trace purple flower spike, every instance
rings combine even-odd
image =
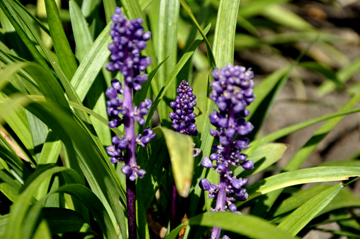
[[[198,135],[197,127],[195,123],[195,119],[196,115],[194,112],[194,107],[197,105],[195,100],[196,96],[192,93],[193,90],[184,79],[180,84],[177,90],[178,95],[176,96],[175,101],[170,103],[171,108],[173,108],[174,112],[170,113],[169,117],[172,121],[172,126],[175,131],[185,134],[194,136]]]
[[[252,79],[254,75],[251,70],[247,70],[244,67],[234,66],[230,64],[220,69],[215,69],[212,73],[214,80],[211,84],[212,91],[209,98],[215,102],[219,110],[209,115],[210,123],[218,129],[210,129],[210,133],[221,145],[213,145],[212,149],[217,152],[211,154],[210,158],[204,157],[201,164],[204,168],[212,168],[221,175],[219,184],[212,184],[206,179],[201,179],[199,185],[204,190],[209,192],[208,198],[216,198],[216,207],[211,211],[223,211],[227,209],[238,214],[237,207],[230,201],[238,200],[242,201],[247,200],[248,195],[244,187],[249,180],[230,176],[233,174],[230,170],[230,166],[237,166],[241,165],[245,170],[252,170],[254,166],[253,162],[246,160],[247,156],[241,153],[242,150],[248,148],[249,140],[244,137],[239,137],[249,134],[253,128],[252,124],[243,118],[249,116],[249,112],[246,108],[255,98],[253,89],[254,85]],[[221,229],[215,227],[212,231],[211,238],[216,239],[220,238]],[[177,109],[177,104],[173,104],[172,107]],[[230,239],[226,235],[222,239]],[[216,166],[214,166],[212,160],[216,162]]]
[[[135,137],[135,120],[141,125],[145,124],[144,116],[148,113],[152,104],[151,100],[147,99],[135,108],[133,104],[133,97],[134,91],[138,91],[142,89],[141,84],[148,80],[148,74],[142,74],[151,63],[151,57],[141,56],[141,51],[145,49],[152,33],[146,32],[142,26],[143,19],[139,18],[130,20],[124,15],[120,7],[116,7],[115,12],[111,17],[112,23],[110,27],[110,35],[113,41],[109,44],[108,49],[110,52],[110,62],[106,64],[107,71],[120,71],[124,78],[123,84],[116,79],[111,80],[111,85],[106,91],[106,96],[110,99],[106,102],[109,119],[109,127],[114,128],[124,124],[125,136],[120,137],[116,136],[112,138],[112,145],[107,148],[107,152],[111,157],[111,163],[124,162],[126,164],[120,169],[126,176],[126,186],[128,218],[129,238],[136,238],[136,233],[135,190],[135,183],[137,178],[143,178],[146,172],[137,165],[135,151],[136,153],[136,143],[140,143],[144,147],[157,135],[149,128],[143,132],[142,136]]]

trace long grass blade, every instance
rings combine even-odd
[[[55,0],[45,0],[46,9],[49,27],[50,27],[50,32],[52,39],[55,51],[61,67],[64,73],[68,79],[71,79],[75,72],[77,68],[77,64],[73,53],[62,26],[62,24],[58,10],[57,4],[56,4]]]

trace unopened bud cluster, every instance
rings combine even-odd
[[[175,111],[169,114],[169,116],[172,121],[172,127],[175,131],[180,133],[194,136],[198,135],[197,127],[195,123],[195,119],[196,115],[194,112],[194,108],[197,104],[195,100],[196,96],[192,93],[193,89],[189,85],[184,79],[180,84],[177,90],[178,95],[176,96],[175,101],[170,103],[171,108]]]

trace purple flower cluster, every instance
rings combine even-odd
[[[147,43],[151,36],[151,32],[144,32],[144,28],[140,25],[143,23],[143,19],[139,18],[129,21],[122,12],[121,8],[117,7],[111,18],[114,23],[111,26],[110,34],[113,40],[113,42],[109,44],[108,49],[110,50],[111,54],[110,58],[112,62],[107,63],[106,66],[107,70],[112,71],[120,71],[124,77],[124,81],[132,88],[137,91],[141,90],[141,86],[140,83],[146,82],[148,77],[147,74],[137,74],[140,71],[145,71],[147,67],[151,64],[151,57],[140,56],[140,51],[146,49]],[[136,76],[133,76],[135,72]]]
[[[175,101],[170,103],[171,108],[175,111],[169,114],[169,116],[172,121],[172,126],[175,131],[180,133],[194,136],[198,135],[197,127],[195,123],[195,119],[196,115],[194,112],[194,107],[197,105],[195,100],[196,96],[192,93],[193,89],[189,85],[184,79],[180,84],[177,90],[178,95],[176,96]]]
[[[111,61],[105,67],[110,71],[120,70],[124,78],[124,88],[118,79],[111,80],[111,86],[106,91],[106,95],[110,100],[106,102],[107,106],[107,113],[110,118],[109,127],[113,128],[124,124],[125,132],[125,136],[119,137],[115,135],[112,139],[113,145],[107,147],[107,152],[111,157],[111,162],[116,163],[120,161],[125,163],[121,170],[129,180],[135,181],[137,177],[143,178],[146,172],[137,165],[135,156],[136,144],[145,147],[156,135],[150,128],[146,128],[143,133],[135,137],[135,127],[134,122],[137,121],[141,125],[145,124],[144,116],[147,115],[152,105],[151,100],[146,99],[137,106],[133,107],[133,90],[137,91],[141,89],[140,83],[147,82],[147,74],[139,74],[139,71],[144,71],[151,62],[151,58],[140,55],[140,50],[146,49],[146,41],[151,37],[151,32],[145,32],[141,25],[143,20],[140,18],[129,21],[123,13],[118,6],[115,10],[116,14],[112,15],[113,24],[111,26],[110,34],[113,40],[108,47],[111,53],[110,57]],[[118,96],[123,94],[123,100]]]
[[[229,64],[221,69],[215,69],[212,73],[214,80],[211,85],[212,91],[209,96],[216,104],[219,110],[209,115],[210,121],[217,129],[211,129],[210,134],[216,138],[220,145],[213,145],[212,148],[215,152],[208,157],[203,158],[201,165],[206,168],[212,168],[221,175],[219,184],[214,183],[212,184],[206,179],[201,179],[199,186],[204,190],[209,191],[209,198],[216,198],[216,207],[211,211],[224,211],[228,209],[233,212],[239,213],[233,201],[237,200],[242,201],[247,200],[248,195],[244,187],[249,180],[232,176],[231,166],[241,166],[247,170],[252,170],[254,166],[253,162],[248,160],[246,155],[240,152],[248,147],[249,140],[243,136],[251,132],[253,128],[252,124],[243,118],[249,116],[249,112],[245,107],[255,100],[253,89],[254,85],[252,80],[253,76],[253,72],[249,69],[247,71],[244,67],[234,66]],[[218,239],[220,235],[221,229],[214,228],[211,235],[211,239]]]

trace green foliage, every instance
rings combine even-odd
[[[155,99],[146,120],[146,126],[152,127],[157,136],[146,148],[137,147],[137,162],[147,173],[136,185],[137,224],[139,239],[149,239],[151,234],[160,234],[159,225],[168,229],[170,204],[173,182],[181,198],[179,202],[184,208],[180,217],[189,216],[187,222],[178,220],[176,228],[166,233],[166,239],[176,238],[181,233],[184,239],[197,238],[209,232],[208,227],[219,227],[237,238],[285,238],[298,238],[328,222],[336,222],[341,229],[329,233],[357,238],[360,228],[354,208],[360,208],[360,198],[340,182],[360,175],[360,163],[355,159],[329,162],[315,167],[299,169],[326,135],[330,133],[343,117],[360,111],[356,106],[360,100],[359,85],[348,89],[352,98],[337,111],[262,135],[260,128],[292,72],[301,69],[313,71],[324,77],[324,82],[316,89],[321,96],[336,90],[347,90],[347,83],[360,69],[360,58],[351,61],[332,44],[346,42],[344,38],[316,29],[293,10],[294,4],[287,0],[222,0],[218,1],[152,0],[101,0],[67,1],[65,7],[57,6],[55,0],[44,0],[43,11],[47,14],[45,18],[36,14],[32,5],[23,6],[20,1],[0,0],[0,122],[3,126],[0,130],[0,239],[33,238],[127,238],[126,186],[125,177],[121,172],[122,164],[112,165],[104,147],[111,144],[111,135],[123,136],[123,128],[108,128],[105,91],[113,77],[123,80],[121,75],[108,73],[104,67],[109,57],[111,15],[119,2],[129,19],[144,17],[145,30],[152,30],[153,36],[143,54],[153,59],[147,70],[149,79],[135,95],[136,106],[145,98]],[[255,165],[254,170],[246,171],[241,167],[234,169],[234,176],[258,178],[246,188],[250,198],[244,202],[237,202],[238,209],[250,208],[249,213],[207,212],[215,203],[200,189],[199,182],[203,177],[215,183],[219,175],[200,166],[202,157],[209,156],[214,139],[209,132],[211,126],[208,116],[217,107],[208,97],[212,80],[210,72],[236,60],[239,53],[246,49],[266,49],[283,58],[280,46],[298,48],[296,59],[264,78],[255,87],[256,101],[248,108],[251,112],[249,119],[255,127],[249,148],[244,152]],[[169,102],[174,100],[178,83],[185,78],[191,84],[197,97],[196,120],[200,136],[192,137],[173,132],[170,125]],[[326,121],[299,150],[286,166],[277,162],[291,146],[273,142],[322,121]],[[322,61],[311,52],[312,47],[320,47],[322,55],[333,55],[333,62]],[[201,155],[193,159],[193,146],[201,149]],[[298,42],[306,42],[307,47],[298,47]],[[264,29],[272,33],[264,36],[260,32]],[[323,182],[338,182],[334,187]],[[320,183],[311,188],[307,187],[309,183]],[[46,39],[51,39],[51,44],[45,43]]]

